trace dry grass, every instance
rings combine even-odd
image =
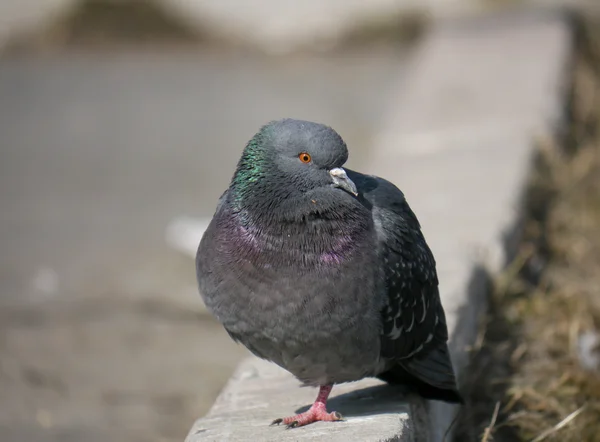
[[[517,258],[495,282],[488,315],[481,329],[481,345],[473,356],[469,399],[456,441],[531,441],[590,442],[600,440],[600,369],[589,371],[583,368],[577,350],[578,337],[586,331],[600,332],[600,25],[582,25],[581,51],[577,60],[570,113],[572,121],[571,130],[563,146],[555,146],[547,141],[541,143],[537,162],[527,197],[527,216],[523,238]],[[494,406],[499,400],[501,405],[496,420]]]

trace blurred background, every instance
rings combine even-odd
[[[310,33],[291,38],[285,31],[294,7],[282,8],[282,23],[265,36],[245,1],[184,2],[176,7],[169,1],[131,0],[33,1],[1,0],[0,5],[0,247],[0,441],[182,441],[195,419],[205,413],[246,350],[235,344],[204,310],[197,291],[193,258],[180,245],[187,217],[209,221],[221,193],[227,186],[245,143],[265,122],[283,117],[310,119],[335,126],[351,147],[353,165],[364,159],[374,127],[384,110],[386,93],[401,74],[408,44],[418,28],[389,22],[393,31],[380,32],[380,23],[345,20],[353,26],[335,33],[327,43],[312,44]],[[308,26],[330,32],[329,26],[307,20]],[[320,13],[315,2],[303,14]],[[274,15],[265,24],[278,21]]]
[[[430,17],[414,8],[427,2],[430,11],[461,9],[464,1],[330,0],[281,1],[203,0],[0,0],[0,441],[182,441],[194,421],[208,409],[246,350],[234,343],[204,309],[196,288],[190,219],[207,223],[247,140],[267,121],[287,116],[330,124],[344,137],[351,151],[349,166],[360,168],[388,103],[386,98],[401,80],[414,46]],[[499,1],[472,2],[486,8]]]

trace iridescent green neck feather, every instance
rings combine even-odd
[[[265,139],[265,130],[263,129],[254,136],[248,143],[239,162],[231,185],[231,189],[233,194],[233,203],[239,210],[244,204],[244,200],[251,192],[249,191],[258,184],[260,180],[266,178],[268,162],[267,153],[264,145]]]

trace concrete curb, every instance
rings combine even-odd
[[[469,348],[475,341],[478,319],[484,308],[488,272],[499,272],[509,257],[505,241],[518,225],[521,199],[537,137],[557,134],[561,130],[572,46],[571,35],[567,19],[559,12],[546,11],[542,13],[513,14],[466,20],[438,22],[417,48],[408,77],[390,98],[390,108],[373,149],[367,171],[390,179],[403,190],[421,222],[426,236],[436,256],[443,304],[447,313],[452,357],[460,379],[464,380]],[[314,390],[296,388],[298,384],[289,374],[265,362],[252,359],[245,361],[226,387],[208,416],[196,422],[186,442],[213,440],[315,440],[326,437],[330,440],[397,441],[441,441],[456,411],[444,403],[430,402],[428,413],[419,399],[388,396],[390,388],[377,387],[378,381],[368,380],[334,387],[332,405],[349,417],[347,423],[336,425],[320,423],[289,432],[268,427],[269,420],[295,410],[295,406],[312,403]]]

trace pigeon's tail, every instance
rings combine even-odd
[[[380,374],[378,378],[392,384],[401,384],[413,390],[426,399],[437,400],[453,403],[465,403],[457,388],[456,382],[451,361],[449,355],[447,344],[445,344],[432,350],[421,357],[416,356],[411,359],[399,361],[398,365],[393,366],[390,370]]]

